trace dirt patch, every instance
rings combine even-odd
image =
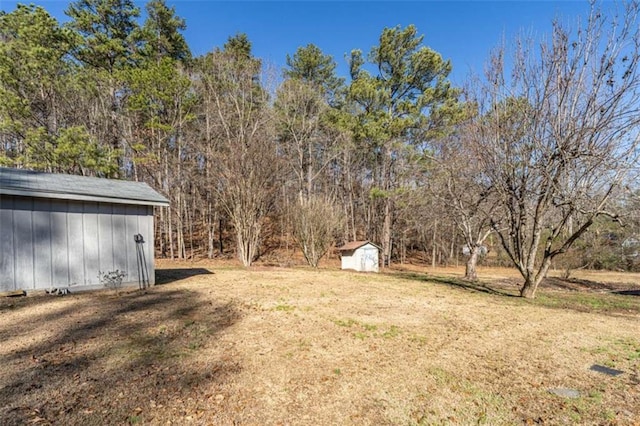
[[[433,271],[397,271],[390,274],[361,274],[335,270],[290,269],[264,266],[247,270],[228,264],[165,261],[158,264],[158,285],[145,292],[135,291],[116,296],[110,292],[83,293],[60,297],[42,295],[0,300],[0,423],[9,425],[30,423],[43,424],[349,424],[632,424],[640,422],[640,311],[579,312],[573,309],[558,309],[511,297],[494,283],[515,278],[498,274],[475,288],[458,285],[454,272],[434,278]],[[589,370],[593,363],[624,371],[620,376],[611,377]],[[576,389],[581,395],[577,398],[563,398],[548,391],[559,388]],[[542,296],[572,294],[574,290],[559,288],[542,289]]]

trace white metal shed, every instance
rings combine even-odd
[[[342,269],[352,269],[357,271],[372,272],[379,272],[379,255],[380,247],[368,241],[354,241],[337,248],[341,253],[341,261]]]
[[[118,270],[125,273],[123,285],[151,285],[155,284],[153,206],[169,206],[168,200],[144,183],[38,172],[20,169],[0,168],[0,292],[56,288],[87,289],[103,287],[99,274]]]

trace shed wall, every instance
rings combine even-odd
[[[0,195],[0,291],[25,290],[56,288],[96,288],[102,286],[98,273],[118,270],[126,272],[123,283],[139,283],[139,274],[144,271],[150,284],[154,284],[153,240],[153,207],[145,206],[61,200]],[[141,234],[145,242],[139,248],[134,241],[135,234]]]
[[[357,256],[355,255],[355,251],[345,251],[341,253],[341,268],[344,269],[351,269],[358,270],[358,264],[357,260],[358,260]]]
[[[342,269],[351,269],[363,272],[378,272],[378,248],[371,244],[367,244],[355,250],[343,251],[341,254],[341,265]]]

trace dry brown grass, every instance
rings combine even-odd
[[[607,294],[605,287],[589,288],[603,277],[581,277],[575,283],[549,282],[534,303],[512,297],[514,274],[505,270],[481,270],[486,281],[474,286],[457,280],[460,270],[424,271],[415,267],[377,275],[345,272],[334,269],[319,270],[261,267],[245,270],[228,264],[160,262],[158,276],[162,283],[145,293],[136,291],[117,296],[109,292],[74,294],[65,297],[39,296],[0,300],[0,423],[8,425],[32,423],[49,424],[284,424],[307,425],[330,424],[491,424],[640,424],[640,296]],[[614,378],[588,370],[596,362],[625,372]],[[582,393],[578,399],[567,399],[549,393],[549,388],[573,388]],[[624,276],[602,281],[618,289],[638,289]]]

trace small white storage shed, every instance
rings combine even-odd
[[[123,285],[139,285],[144,287],[154,284],[154,243],[153,206],[169,206],[168,200],[144,183],[48,173],[0,167],[0,292],[23,291],[54,288],[83,289],[103,287],[99,273],[118,271],[126,274],[123,278]]]
[[[379,272],[379,255],[380,247],[368,241],[354,241],[337,248],[341,253],[341,261],[342,269],[351,269],[364,272]]]

